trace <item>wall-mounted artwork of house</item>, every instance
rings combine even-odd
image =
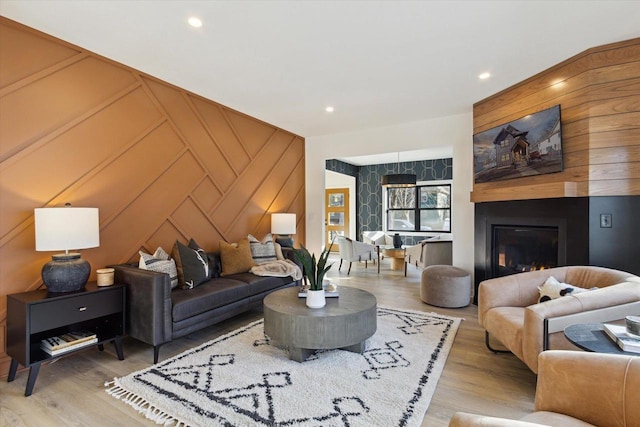
[[[473,135],[474,164],[474,177],[475,183],[479,183],[537,175],[549,173],[561,172],[563,168],[561,132],[560,105],[552,107],[526,116],[509,123]]]

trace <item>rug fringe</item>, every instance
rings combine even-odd
[[[125,389],[119,382],[116,377],[113,381],[105,382],[106,392],[117,399],[122,401],[130,406],[148,419],[159,425],[181,427],[188,427],[187,423],[167,413],[163,410],[155,406],[144,398],[132,392]]]

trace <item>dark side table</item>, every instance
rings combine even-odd
[[[124,359],[121,340],[125,329],[125,285],[115,285],[99,288],[95,282],[90,282],[84,289],[75,292],[51,294],[45,289],[7,295],[7,354],[12,357],[7,382],[14,381],[19,363],[29,368],[29,375],[25,391],[25,396],[31,395],[42,363],[52,360],[89,347],[87,346],[55,356],[50,355],[40,348],[40,342],[44,339],[70,332],[82,330],[96,333],[98,341],[93,346],[97,345],[101,351],[105,342],[114,342],[119,361]]]
[[[586,323],[584,324],[577,324],[568,326],[564,331],[565,336],[571,343],[584,350],[592,352],[629,355],[640,356],[640,353],[625,352],[620,349],[617,344],[611,340],[603,329],[602,323]]]

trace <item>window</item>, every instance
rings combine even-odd
[[[427,185],[408,188],[387,188],[387,231],[405,231],[418,232],[422,231],[437,232],[451,232],[450,220],[451,210],[451,184],[442,185]]]

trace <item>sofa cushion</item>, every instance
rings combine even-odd
[[[523,356],[523,346],[522,348],[524,319],[525,307],[497,307],[491,309],[486,312],[483,325],[487,332],[502,343],[515,355],[522,360]]]
[[[578,287],[565,283],[559,282],[554,276],[550,276],[539,289],[540,296],[538,300],[539,303],[562,297],[567,295],[576,294],[587,290],[579,287]]]
[[[181,288],[186,289],[192,289],[210,278],[208,260],[206,252],[202,250],[192,238],[188,247],[176,240],[172,252],[172,258],[175,260],[178,273],[178,281]]]
[[[248,236],[252,258],[255,264],[261,264],[277,260],[275,245],[271,234],[269,233],[260,241],[252,235],[250,233]]]
[[[221,276],[226,276],[238,273],[248,272],[255,264],[251,255],[249,240],[246,237],[238,242],[237,246],[220,240],[220,253],[222,268]]]
[[[258,276],[251,273],[241,273],[228,276],[229,278],[247,283],[250,286],[249,291],[249,295],[255,295],[264,292],[276,289],[292,282],[292,278],[288,276],[286,277]]]
[[[178,277],[177,268],[174,260],[170,259],[168,254],[159,246],[152,255],[139,250],[140,258],[138,268],[167,274],[169,275],[172,289],[178,287]]]
[[[205,282],[193,289],[177,289],[173,291],[171,297],[173,305],[172,311],[173,323],[178,322],[187,318],[209,311],[240,300],[250,296],[250,287],[247,283],[237,280],[229,278],[217,278]]]

